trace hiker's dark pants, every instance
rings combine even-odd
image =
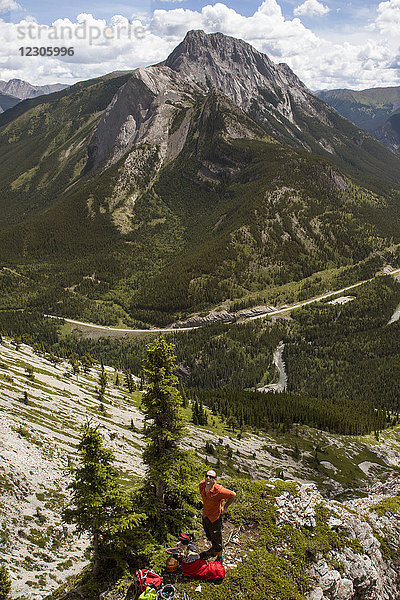
[[[222,515],[214,522],[211,522],[208,517],[203,518],[203,527],[207,538],[212,544],[212,548],[216,553],[223,551],[222,534],[223,523],[222,520]]]

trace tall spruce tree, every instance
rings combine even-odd
[[[142,492],[150,530],[157,541],[165,541],[170,533],[174,535],[191,525],[197,499],[193,478],[198,476],[194,458],[180,448],[179,444],[184,434],[184,421],[182,409],[182,398],[178,388],[178,379],[175,374],[176,366],[174,352],[175,346],[166,342],[161,336],[147,346],[147,356],[144,362],[144,374],[146,382],[146,391],[142,400],[147,424],[143,434],[147,440],[147,445],[143,454],[143,459],[148,468]]]
[[[132,498],[121,489],[117,482],[118,473],[113,464],[114,457],[112,451],[104,447],[101,434],[97,428],[88,423],[82,427],[82,436],[78,446],[78,451],[80,455],[80,465],[74,470],[72,483],[68,486],[72,493],[72,498],[70,503],[63,513],[64,520],[69,523],[75,523],[78,533],[89,533],[92,544],[92,556],[93,572],[96,576],[102,566],[110,556],[120,555],[124,550],[123,546],[128,532],[132,532],[144,519],[144,515],[136,513],[133,505]]]

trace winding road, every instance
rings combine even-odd
[[[47,318],[62,319],[68,323],[97,331],[101,336],[108,337],[118,337],[122,334],[164,333],[173,332],[180,332],[193,330],[203,326],[202,324],[194,326],[183,327],[177,325],[174,327],[143,329],[117,328],[89,323],[48,314],[45,314]],[[268,316],[272,316],[287,313],[302,307],[343,293],[356,288],[370,281],[375,278],[371,278],[356,283],[341,289],[334,291],[328,292],[314,298],[281,308],[273,310],[269,310],[251,317],[241,320],[250,321]],[[387,273],[393,277],[400,273],[400,268]]]

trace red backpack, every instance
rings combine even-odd
[[[136,571],[135,575],[136,579],[137,587],[142,593],[147,587],[152,587],[158,590],[162,584],[162,580],[161,576],[154,572],[150,570],[146,569],[143,569]]]
[[[220,580],[224,579],[225,575],[225,569],[223,565],[219,562],[208,562],[203,559],[198,559],[192,563],[188,563],[182,562],[182,569],[183,573],[186,577],[190,577],[198,579],[207,580]]]

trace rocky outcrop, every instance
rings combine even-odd
[[[342,504],[325,500],[318,491],[314,484],[305,484],[300,486],[296,494],[284,492],[276,500],[279,523],[289,522],[297,527],[315,528],[319,509],[323,507],[329,529],[342,534],[340,543],[337,548],[332,547],[328,550],[310,547],[309,552],[313,557],[309,573],[313,586],[307,595],[307,600],[397,600],[400,596],[400,577],[398,567],[398,542],[400,530],[397,514],[399,507],[400,479],[394,476],[385,483],[376,484],[367,497],[349,501]]]
[[[400,482],[394,478],[387,484],[381,484],[373,489],[370,496],[347,503],[330,502],[323,498],[313,484],[288,483],[285,491],[275,498],[276,526],[284,531],[302,529],[293,536],[292,540],[307,539],[308,544],[304,576],[308,576],[311,587],[303,596],[308,600],[397,600],[400,596],[400,576],[398,570],[398,554],[389,557],[385,548],[387,540],[392,540],[397,552],[399,527],[394,513],[390,518],[382,516],[383,509],[390,501],[393,495],[400,491]],[[252,535],[248,530],[243,538],[240,527],[236,531],[232,529],[225,548],[226,569],[230,572],[235,571],[248,556],[240,545]],[[100,595],[100,600],[125,600],[133,595],[134,581],[132,577],[123,577],[116,585],[112,585]],[[180,597],[185,595],[186,582],[177,577],[174,581]],[[277,556],[290,550],[284,542],[275,549]],[[282,488],[282,479],[271,479],[267,484],[272,490],[277,484]],[[228,595],[234,600],[242,596],[243,591]],[[395,495],[395,505],[399,505],[399,497]],[[264,590],[260,590],[260,597],[265,597]],[[65,596],[62,600],[68,600],[69,596]],[[384,530],[386,538],[381,537]],[[286,538],[283,532],[282,540]]]
[[[241,310],[233,313],[226,310],[217,311],[215,310],[211,311],[206,315],[195,315],[187,319],[173,323],[170,327],[174,329],[177,329],[189,327],[198,327],[214,323],[229,323],[238,321],[244,319],[248,319],[257,318],[270,313],[276,309],[272,306],[258,306],[251,308]]]
[[[88,168],[106,168],[118,160],[135,145],[145,142],[159,146],[162,157],[166,155],[168,142],[168,130],[175,111],[175,104],[182,104],[186,100],[194,101],[195,95],[201,93],[200,89],[186,81],[181,75],[159,66],[135,70],[125,85],[121,87],[104,113],[89,146],[88,153]]]

